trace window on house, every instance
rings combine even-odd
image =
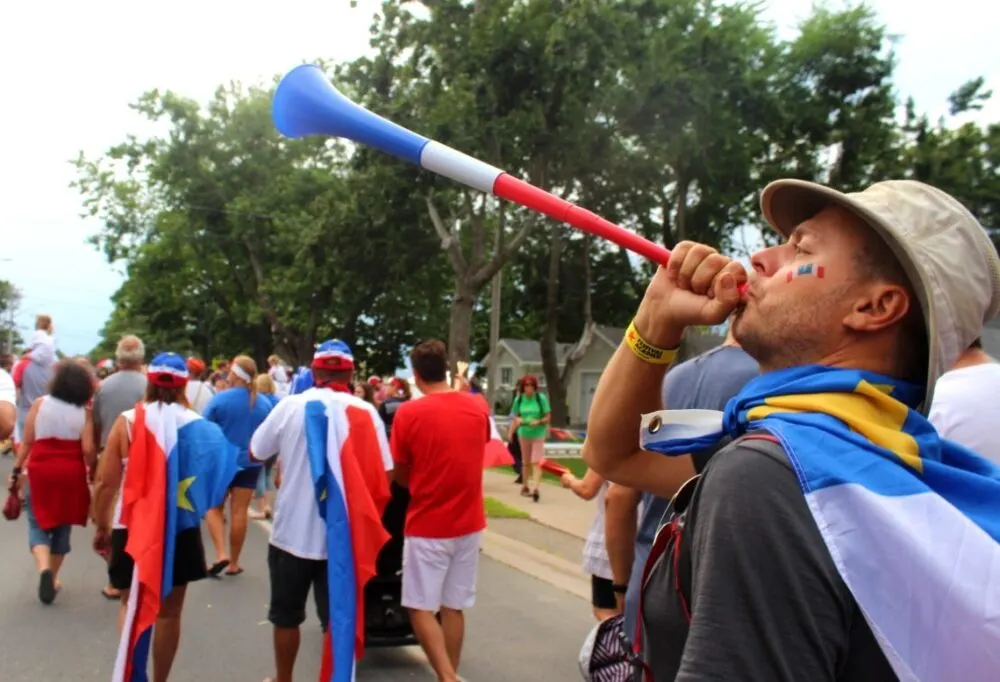
[[[509,367],[502,367],[501,370],[500,383],[503,385],[508,386],[513,384],[513,369]]]

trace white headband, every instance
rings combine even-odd
[[[252,379],[251,378],[250,374],[245,371],[239,364],[233,363],[230,368],[233,373],[245,382],[250,383]]]

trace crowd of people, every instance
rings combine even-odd
[[[589,468],[583,477],[565,473],[561,484],[598,508],[583,554],[597,624],[580,653],[581,671],[588,680],[987,681],[1000,671],[1000,591],[994,589],[1000,557],[1000,441],[989,434],[999,418],[1000,365],[981,349],[982,326],[1000,312],[1000,259],[984,228],[953,197],[919,182],[892,180],[853,194],[791,179],[768,185],[761,196],[763,215],[785,241],[753,255],[749,268],[705,245],[682,241],[655,276],[595,392],[583,454]],[[448,353],[441,341],[419,342],[410,353],[416,392],[405,379],[356,381],[353,353],[341,340],[320,343],[309,367],[292,372],[273,356],[265,373],[245,354],[209,370],[203,361],[160,352],[148,365],[141,339],[125,336],[118,345],[113,372],[99,383],[81,360],[55,362],[51,320],[40,315],[36,333],[12,377],[0,373],[0,438],[16,425],[19,444],[10,484],[24,498],[41,602],[55,600],[73,525],[95,524],[94,547],[108,558],[107,597],[121,602],[122,666],[146,664],[134,656],[136,598],[147,499],[165,486],[184,513],[167,514],[173,567],[152,627],[153,680],[166,681],[178,644],[186,584],[210,576],[239,576],[248,520],[254,514],[274,519],[268,557],[276,682],[291,680],[311,590],[328,636],[328,655],[341,672],[363,630],[355,608],[388,536],[382,516],[395,488],[409,491],[402,554],[402,605],[439,681],[458,681],[465,611],[474,604],[484,514],[482,469],[497,432],[485,400],[465,380],[449,381]],[[552,410],[529,376],[520,383],[508,439],[518,455],[520,494],[539,501],[543,443]],[[725,324],[729,329],[723,345],[677,365],[674,361],[686,327]],[[210,562],[200,537],[203,522],[215,551]]]

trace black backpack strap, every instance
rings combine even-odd
[[[689,514],[692,503],[696,504],[697,495],[701,482],[701,469],[698,476],[682,486],[675,497],[676,503],[675,514],[669,530],[675,534],[671,569],[672,569],[674,584],[686,618],[690,622],[690,605],[692,566],[690,547],[691,534],[696,515]],[[746,449],[750,449],[782,462],[789,467],[783,448],[777,438],[764,431],[757,431],[744,436],[726,445]],[[695,484],[689,490],[685,490],[690,482]]]

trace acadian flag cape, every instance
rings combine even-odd
[[[375,574],[378,554],[390,537],[382,525],[382,516],[390,496],[382,449],[385,438],[379,439],[373,413],[346,400],[344,395],[325,389],[311,389],[306,392],[305,419],[308,460],[318,507],[327,529],[329,625],[325,639],[319,682],[352,682],[355,678],[355,663],[363,654],[365,625],[364,610],[364,588]]]
[[[962,446],[940,438],[931,424],[914,408],[923,397],[923,389],[873,373],[816,366],[775,371],[753,379],[728,404],[724,413],[702,410],[665,411],[643,416],[642,448],[674,456],[710,447],[726,435],[736,437],[752,430],[766,430],[780,441],[800,482],[802,492],[840,574],[851,591],[899,679],[905,682],[985,682],[1000,679],[1000,469]]]
[[[236,470],[237,451],[227,440],[218,426],[203,419],[196,413],[177,404],[140,404],[136,407],[133,435],[122,493],[122,523],[128,527],[127,553],[134,559],[135,568],[112,682],[146,682],[152,632],[162,600],[172,592],[175,545],[177,532],[198,527],[206,511],[221,504]]]
[[[484,468],[513,465],[515,460],[503,440],[493,417],[489,416],[490,428],[490,439],[486,444],[484,452]]]

